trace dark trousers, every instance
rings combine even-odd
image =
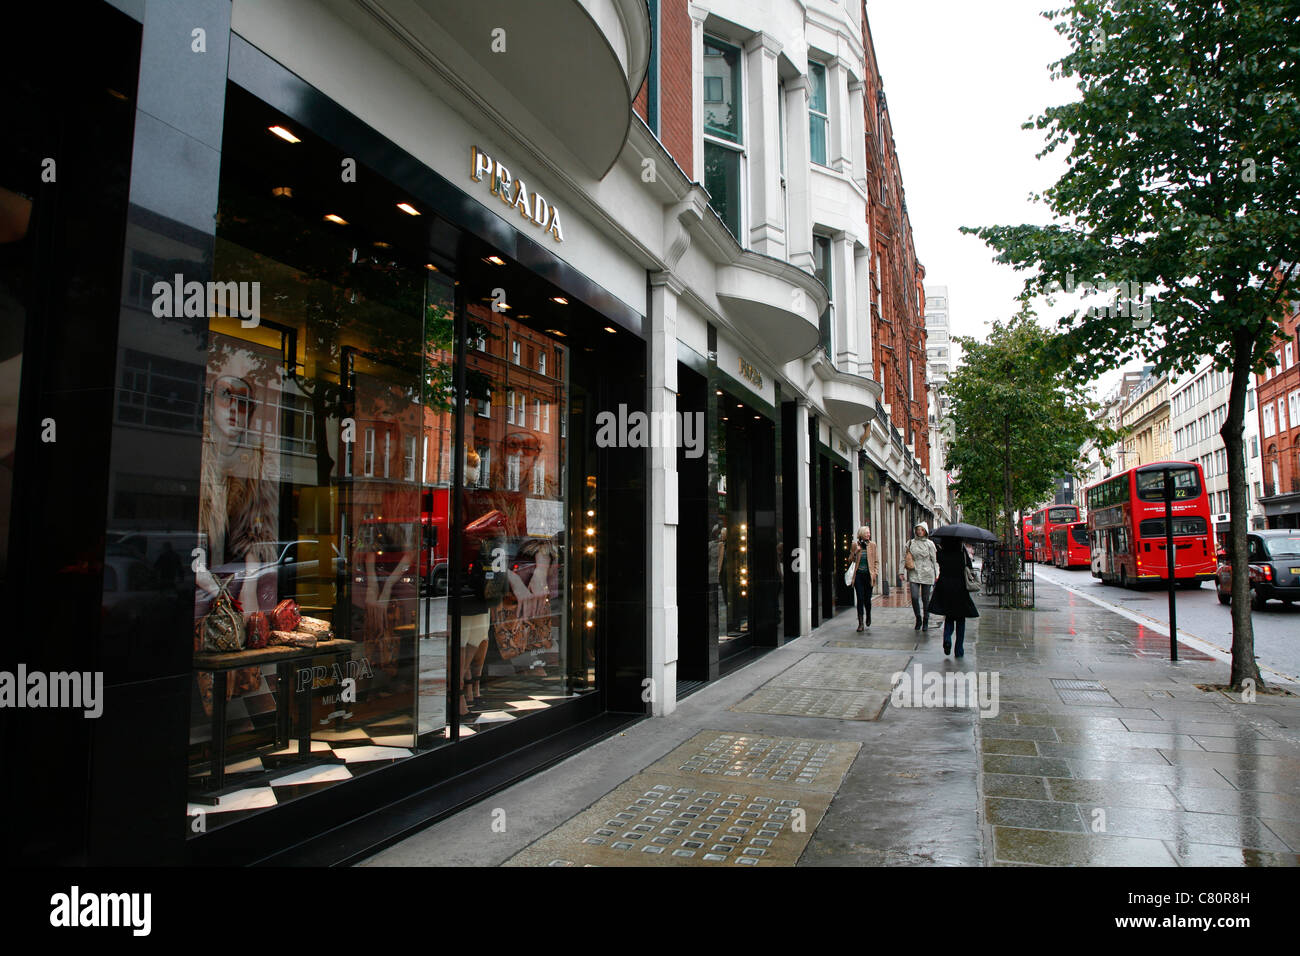
[[[910,589],[912,607],[917,621],[928,625],[929,611],[929,606],[933,585],[911,582]]]
[[[944,623],[943,638],[945,644],[950,642],[955,626],[956,636],[954,651],[957,656],[963,656],[964,652],[965,618],[945,617]]]
[[[860,570],[854,578],[854,589],[856,597],[856,604],[859,623],[863,623],[865,610],[865,624],[869,626],[871,622],[872,583],[869,573]]]

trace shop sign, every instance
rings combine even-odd
[[[741,357],[739,360],[739,370],[741,377],[753,384],[757,388],[761,390],[764,384],[762,375],[756,368],[747,362]]]
[[[540,226],[558,242],[563,242],[563,236],[559,210],[539,193],[530,192],[524,179],[515,179],[504,165],[473,145],[471,153],[471,180],[481,182],[487,177],[490,192],[507,205],[517,210],[522,217]]]

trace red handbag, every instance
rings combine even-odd
[[[266,647],[272,630],[267,614],[263,612],[253,612],[246,623],[246,641],[245,648],[250,649],[258,649]]]
[[[279,602],[270,614],[270,622],[273,630],[292,631],[297,628],[301,620],[299,608],[295,601],[290,598]]]

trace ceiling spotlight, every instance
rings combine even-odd
[[[268,127],[268,130],[283,140],[292,144],[299,143],[301,140],[284,127],[277,125]]]
[[[402,202],[397,204],[397,208],[412,216],[417,216],[421,215],[420,211],[408,203]]]
[[[505,265],[505,260],[498,256],[493,255],[483,258],[485,262],[496,265],[501,266]]]
[[[322,217],[326,220],[336,224],[344,225],[348,222],[336,214],[331,213]]]
[[[426,263],[425,268],[430,271],[437,272],[439,271],[438,267],[431,263]]]
[[[293,194],[292,187],[286,186],[281,186],[272,188],[272,196],[279,198],[292,198]]]
[[[551,302],[562,305],[569,305],[569,300],[562,296],[554,296],[549,298]]]
[[[546,329],[545,331],[550,334],[559,337],[566,337],[566,333],[560,330],[556,329]]]
[[[616,329],[607,325],[604,329],[607,333],[616,334]]]

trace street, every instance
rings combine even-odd
[[[1267,682],[1282,676],[1294,681],[1300,673],[1300,607],[1270,601],[1266,610],[1253,612],[1256,656]],[[1168,625],[1167,593],[1164,589],[1132,590],[1104,584],[1086,569],[1065,570],[1037,563],[1034,567],[1035,579],[1052,581],[1104,605],[1154,622],[1164,627]],[[1213,585],[1207,582],[1199,590],[1180,590],[1176,593],[1179,632],[1197,638],[1229,655],[1231,647],[1231,608],[1218,603]]]

